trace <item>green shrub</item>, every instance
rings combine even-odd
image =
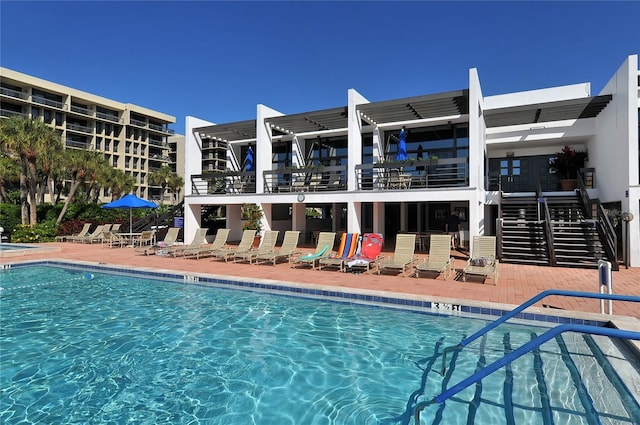
[[[21,209],[19,205],[10,204],[2,203],[0,206],[0,226],[4,228],[4,234],[11,234],[14,229],[17,225],[21,224]]]
[[[11,241],[15,243],[29,243],[50,242],[55,240],[55,224],[51,222],[47,222],[39,224],[33,226],[20,224],[15,227],[12,232]]]

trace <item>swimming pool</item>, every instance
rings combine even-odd
[[[431,370],[440,358],[435,354],[487,324],[485,320],[437,314],[431,309],[412,304],[413,311],[244,291],[104,273],[100,268],[74,269],[30,265],[2,271],[0,358],[0,423],[38,422],[113,423],[303,424],[410,424],[411,407],[418,401],[438,393],[443,385],[451,385],[472,373],[481,362],[489,363],[547,329],[541,326],[504,325],[457,355],[450,371],[444,378]],[[435,408],[425,412],[423,423],[463,424],[472,423],[516,423],[543,424],[550,416],[557,423],[592,424],[592,413],[580,403],[582,387],[573,385],[577,367],[586,381],[596,380],[606,395],[624,390],[605,383],[604,374],[595,370],[594,346],[581,336],[565,336],[482,381],[481,389],[469,388],[447,403],[442,413]],[[633,423],[634,410],[591,390],[594,408],[606,418],[602,423]],[[205,279],[177,276],[182,282],[208,284]]]

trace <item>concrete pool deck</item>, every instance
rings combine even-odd
[[[56,243],[40,244],[51,249],[17,257],[1,257],[0,263],[5,264],[26,261],[55,259],[99,263],[121,266],[153,268],[180,271],[191,273],[201,273],[295,282],[336,287],[430,296],[454,300],[497,303],[516,306],[545,290],[552,289],[591,292],[598,292],[598,270],[592,269],[549,267],[501,263],[498,283],[495,287],[489,278],[485,283],[477,277],[464,282],[455,274],[444,281],[441,276],[436,279],[425,277],[417,278],[398,275],[357,274],[328,270],[294,269],[287,263],[280,263],[276,266],[214,261],[209,258],[191,259],[141,255],[129,247],[111,248],[100,244]],[[535,307],[593,313],[600,313],[600,300],[552,296],[542,301]],[[613,293],[640,296],[640,268],[621,268],[619,272],[613,272]],[[614,301],[613,314],[640,319],[640,304]],[[466,262],[465,253],[454,253],[456,270],[462,270]],[[426,254],[418,254],[419,262],[425,258]],[[302,250],[311,251],[310,247]]]

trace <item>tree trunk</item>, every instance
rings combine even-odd
[[[56,225],[60,224],[65,214],[68,209],[70,203],[77,189],[80,186],[81,182],[80,180],[72,182],[70,190],[68,195],[64,203],[64,205],[56,221]]]
[[[20,180],[20,193],[21,215],[21,224],[25,225],[29,224],[29,211],[28,194],[27,177],[26,173],[21,173]]]
[[[29,191],[29,199],[31,208],[30,211],[30,224],[33,225],[37,224],[37,190],[36,192],[37,184],[37,171],[35,159],[34,157],[33,160],[28,161],[28,166],[30,177],[30,183],[28,187]]]

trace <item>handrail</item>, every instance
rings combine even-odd
[[[557,259],[555,254],[554,241],[555,236],[554,234],[553,227],[551,224],[551,216],[546,199],[543,195],[539,180],[538,180],[536,193],[537,195],[538,205],[543,202],[544,206],[543,210],[544,212],[544,223],[546,238],[547,246],[547,250],[549,258],[549,265],[554,267],[557,263]]]
[[[510,352],[502,358],[487,366],[449,388],[430,400],[418,403],[414,409],[414,417],[416,425],[420,424],[420,412],[429,405],[437,403],[441,403],[473,384],[544,343],[564,332],[574,332],[626,339],[640,340],[640,332],[610,328],[575,324],[563,324],[555,327],[518,348]],[[634,297],[639,301],[640,297]]]
[[[444,375],[446,368],[446,356],[447,352],[461,349],[467,345],[516,315],[537,302],[549,296],[562,296],[584,298],[607,300],[627,301],[640,303],[640,297],[627,295],[609,294],[560,290],[553,289],[544,291],[526,301],[508,313],[492,322],[488,325],[461,341],[458,345],[449,347],[443,350],[442,375]]]

